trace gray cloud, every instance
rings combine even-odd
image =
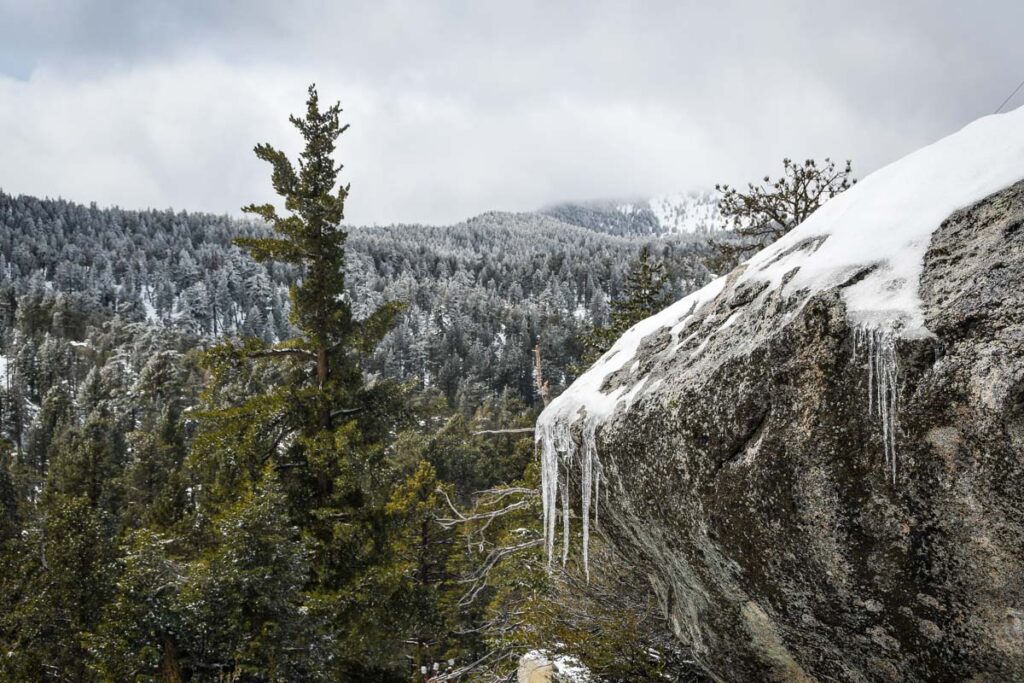
[[[6,190],[133,207],[152,206],[235,212],[242,203],[269,198],[266,169],[250,155],[253,143],[266,140],[294,151],[297,142],[284,117],[301,108],[305,85],[315,79],[325,97],[341,100],[352,129],[342,140],[342,155],[353,189],[348,218],[355,223],[404,221],[449,222],[489,209],[529,209],[558,200],[634,196],[707,187],[718,181],[741,181],[775,171],[782,156],[851,157],[862,174],[991,111],[1024,76],[1024,2],[899,2],[516,2],[207,2],[0,0],[0,186]]]

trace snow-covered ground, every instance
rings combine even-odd
[[[658,234],[662,236],[672,234],[687,234],[706,235],[722,229],[717,195],[709,192],[690,192],[657,196],[641,202],[620,203],[614,207],[620,213],[627,215],[649,209],[658,223]]]
[[[683,234],[706,235],[723,229],[716,194],[708,192],[690,192],[657,196],[641,202],[618,203],[614,208],[621,214],[629,215],[649,209],[658,223],[658,235]]]
[[[648,201],[648,206],[655,215],[661,228],[662,234],[709,234],[722,229],[717,197],[712,193],[702,192],[683,193],[654,197]]]

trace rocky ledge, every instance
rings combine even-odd
[[[1024,112],[983,120],[951,137],[913,164],[900,162],[868,178],[809,227],[805,224],[743,266],[634,329],[540,417],[538,435],[543,451],[549,547],[557,557],[556,527],[570,534],[568,510],[582,499],[584,536],[595,523],[655,584],[679,636],[711,675],[721,681],[1024,681],[1024,181]],[[910,216],[915,202],[929,202],[930,215],[902,235],[885,234],[911,222],[902,213],[883,230],[874,232],[886,206],[900,205]],[[919,188],[937,186],[944,197],[922,197]]]

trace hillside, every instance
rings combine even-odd
[[[554,217],[561,221],[599,232],[616,235],[635,236],[666,236],[691,237],[701,240],[722,229],[716,198],[712,193],[695,192],[658,196],[647,199],[631,201],[599,201],[562,203],[543,209],[541,213]]]
[[[534,400],[530,357],[539,340],[555,386],[570,380],[568,368],[577,358],[576,336],[590,325],[606,322],[609,301],[619,295],[633,258],[645,244],[666,264],[677,296],[702,284],[709,277],[701,264],[707,245],[684,236],[608,235],[568,224],[542,214],[489,213],[452,226],[405,225],[351,229],[348,286],[357,315],[391,299],[407,303],[408,309],[368,362],[368,370],[438,389],[452,402],[473,405],[485,396],[509,390],[529,403]],[[288,266],[256,264],[230,242],[235,236],[261,234],[262,228],[253,222],[199,213],[105,209],[62,201],[0,194],[0,317],[3,323],[2,347],[8,386],[40,343],[58,347],[51,354],[71,358],[71,342],[87,343],[115,318],[180,337],[186,344],[206,344],[225,336],[248,335],[273,340],[290,336],[286,287],[296,275]],[[89,370],[84,364],[71,374],[82,377]],[[47,388],[45,384],[32,394],[37,402]]]

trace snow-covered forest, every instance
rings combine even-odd
[[[532,350],[540,342],[552,383],[560,387],[573,377],[570,368],[579,356],[578,336],[590,327],[608,323],[609,302],[622,294],[626,276],[641,247],[648,246],[667,267],[673,295],[680,296],[708,280],[706,238],[691,233],[610,235],[577,216],[573,225],[540,213],[488,213],[450,227],[403,225],[351,229],[348,257],[348,293],[358,314],[391,300],[406,303],[408,308],[367,361],[369,371],[439,389],[450,403],[470,409],[488,395],[509,391],[533,405]],[[80,206],[67,201],[0,195],[0,294],[4,303],[2,351],[7,385],[23,387],[29,400],[38,403],[52,384],[35,376],[81,381],[90,368],[83,355],[96,347],[105,327],[126,327],[134,335],[172,335],[191,347],[232,336],[254,336],[269,341],[290,337],[287,288],[296,271],[284,264],[256,264],[231,242],[237,236],[261,234],[259,223],[220,216],[166,211],[143,212]],[[623,216],[613,209],[601,215]]]

